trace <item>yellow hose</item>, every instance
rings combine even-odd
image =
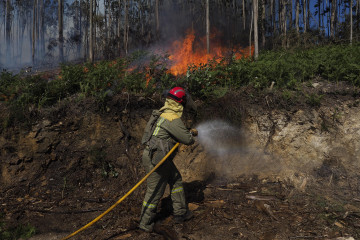
[[[114,204],[109,208],[97,217],[95,219],[76,231],[62,239],[63,240],[69,239],[70,238],[74,236],[80,232],[86,229],[95,223],[108,213],[113,209],[125,199],[138,187],[158,168],[172,153],[178,146],[179,144],[178,142],[167,154],[148,174],[142,179],[129,191],[121,198]]]

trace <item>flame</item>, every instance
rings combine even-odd
[[[149,83],[152,79],[152,75],[150,69],[150,67],[146,67],[145,69],[146,69],[145,77],[146,81],[146,89],[148,87]]]
[[[180,75],[186,73],[190,65],[200,66],[201,64],[205,64],[209,62],[209,60],[214,60],[219,63],[226,54],[230,52],[235,54],[235,58],[238,59],[245,57],[249,57],[251,49],[251,55],[253,55],[254,48],[253,46],[245,48],[236,48],[232,49],[220,46],[219,44],[212,42],[210,48],[211,46],[211,52],[207,54],[206,43],[206,37],[200,39],[200,47],[194,44],[195,42],[195,34],[193,30],[187,32],[186,37],[182,41],[178,40],[173,43],[170,52],[169,60],[173,63],[168,71],[174,75]],[[215,36],[211,36],[212,40]]]
[[[219,63],[228,55],[237,59],[246,58],[253,55],[254,51],[253,45],[245,48],[238,47],[234,48],[227,48],[222,46],[214,41],[218,33],[213,34],[211,37],[211,52],[207,54],[206,43],[206,37],[201,38],[197,41],[195,41],[195,33],[192,29],[191,31],[189,31],[184,39],[175,41],[171,46],[171,48],[167,51],[169,55],[170,64],[168,72],[176,76],[185,74],[190,66],[198,66],[209,63],[210,59],[218,63]],[[157,71],[147,66],[140,68],[136,65],[127,68],[126,72],[130,73],[136,70],[137,71],[144,73],[146,83],[147,88],[151,81],[154,77]],[[84,72],[88,72],[88,69],[84,67]]]

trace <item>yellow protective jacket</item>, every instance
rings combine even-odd
[[[165,103],[163,107],[159,110],[161,114],[157,122],[156,127],[152,135],[149,145],[150,151],[158,150],[162,150],[164,157],[170,149],[178,142],[186,145],[190,145],[194,143],[194,139],[192,135],[189,131],[185,126],[181,119],[183,111],[183,106],[179,103],[171,99],[167,98]]]

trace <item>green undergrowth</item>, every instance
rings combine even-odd
[[[60,75],[50,78],[43,74],[27,76],[23,74],[16,74],[6,71],[0,72],[0,101],[5,102],[10,114],[3,114],[1,118],[1,128],[5,128],[17,122],[25,122],[30,119],[29,112],[34,109],[51,106],[69,96],[77,95],[81,98],[88,97],[94,97],[102,107],[106,101],[119,92],[138,93],[149,95],[179,85],[187,88],[195,98],[206,100],[222,97],[230,90],[235,90],[241,87],[250,85],[261,91],[268,88],[272,85],[283,93],[284,98],[292,99],[292,91],[302,92],[302,83],[312,81],[315,77],[332,82],[345,81],[356,87],[360,87],[360,43],[352,45],[337,45],[325,46],[308,49],[297,49],[261,52],[257,61],[250,58],[235,59],[235,57],[218,60],[212,60],[205,64],[189,66],[187,72],[180,76],[174,76],[168,70],[168,56],[151,55],[142,51],[137,52],[126,58],[121,58],[109,61],[102,61],[94,63],[72,64],[62,64]],[[317,106],[323,96],[311,95],[306,95],[307,101],[310,105]]]
[[[4,222],[0,219],[0,239],[3,240],[10,240],[27,239],[31,237],[36,233],[36,229],[32,226],[30,224],[24,225],[19,225],[15,227],[9,228],[7,228]]]

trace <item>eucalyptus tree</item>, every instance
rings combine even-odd
[[[90,0],[89,14],[90,22],[89,39],[89,61],[92,62],[94,61],[94,16],[93,18],[94,9],[96,9],[94,5],[94,0]]]
[[[307,27],[305,28],[310,29],[310,20],[311,16],[310,5],[310,0],[309,0],[306,2],[307,6],[306,5],[307,12],[306,25]]]
[[[352,45],[353,35],[353,13],[352,15],[353,7],[353,0],[350,0],[349,13],[350,11],[350,45]]]
[[[44,0],[39,0],[39,46],[40,56],[44,56],[45,54],[45,20],[44,22],[45,15],[45,11]]]
[[[6,47],[6,57],[9,58],[11,57],[11,51],[10,53],[11,45],[11,38],[12,20],[12,7],[11,0],[6,0],[6,12],[5,29]]]
[[[78,59],[81,55],[82,45],[82,35],[83,37],[82,30],[82,25],[83,23],[82,18],[83,14],[82,7],[82,2],[84,1],[78,0],[74,0],[73,2],[68,5],[67,13],[73,23],[73,27],[69,29],[69,37],[68,42],[70,46],[67,46],[71,48],[76,48],[76,56]]]
[[[1,35],[3,31],[5,36],[5,26],[4,28],[5,23],[5,2],[1,1],[0,2],[0,16],[3,16],[0,19],[0,38],[1,40]],[[2,46],[0,46],[0,65],[1,67],[2,51]],[[4,29],[4,32],[3,30]]]
[[[281,24],[281,28],[282,42],[282,47],[284,48],[286,47],[287,35],[287,13],[286,15],[287,9],[287,0],[281,0],[280,3],[279,15],[281,16],[280,20],[279,20]]]
[[[242,0],[242,6],[243,12],[242,10],[243,25],[243,30],[247,29],[246,28],[246,1],[244,0]]]
[[[208,55],[210,52],[210,23],[209,4],[209,0],[206,0],[206,36],[207,50]]]
[[[288,3],[289,7],[288,6],[289,12],[289,28],[292,29],[293,27],[293,0],[288,0]]]
[[[155,14],[156,30],[156,39],[159,39],[159,33],[160,29],[158,28],[160,28],[159,21],[159,0],[155,0]]]
[[[252,38],[253,24],[254,16],[254,12],[252,9],[251,14],[250,25],[249,40],[249,56],[252,56]]]
[[[117,17],[116,15],[117,23],[117,33],[118,47],[119,51],[121,49],[121,45],[122,45],[120,40],[121,38],[121,0],[118,0],[117,3]]]
[[[359,12],[360,6],[359,8],[360,4],[360,1],[358,0],[356,0],[356,11],[355,9],[357,23],[356,27],[357,33],[356,31],[357,35],[357,40],[359,40],[360,30],[360,17]]]
[[[330,29],[330,37],[333,39],[335,39],[335,24],[337,13],[336,15],[337,9],[336,11],[337,7],[337,1],[335,0],[331,0],[331,12]]]
[[[253,0],[253,6],[254,28],[254,59],[257,60],[259,51],[258,48],[258,0]]]
[[[35,54],[36,48],[35,50],[36,44],[35,46],[36,38],[36,16],[37,4],[37,0],[34,0],[33,4],[33,8],[32,19],[33,19],[32,23],[32,61],[34,65],[35,63]]]
[[[262,48],[265,48],[266,36],[266,0],[261,0],[262,11],[261,16],[261,27],[262,43]]]
[[[64,51],[63,46],[64,42],[63,29],[63,24],[64,8],[64,4],[63,0],[58,0],[58,32],[59,50],[59,61],[62,62],[64,61]]]
[[[307,31],[307,13],[306,9],[307,3],[306,5],[306,0],[303,0],[303,28],[304,28],[303,32],[306,33]]]
[[[124,0],[124,20],[123,31],[124,29],[123,36],[123,40],[125,55],[129,54],[128,53],[128,49],[129,31],[129,17],[128,4],[128,0]]]
[[[321,14],[322,16],[321,11],[321,7],[322,3],[321,5],[322,1],[320,0],[318,0],[314,6],[316,8],[317,8],[315,12],[315,15],[318,15],[318,30],[320,34],[321,32],[322,27],[321,20],[322,22]]]
[[[296,5],[295,9],[296,7],[295,14],[295,27],[297,35],[299,35],[299,17],[300,13],[299,15],[300,7],[300,0],[296,0]]]
[[[276,29],[275,11],[275,5],[274,0],[270,0],[270,17],[271,25],[273,29],[273,34],[275,33]]]

